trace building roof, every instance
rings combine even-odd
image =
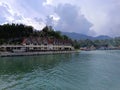
[[[71,45],[71,42],[68,40],[55,39],[54,37],[54,39],[50,38],[34,37],[27,37],[29,38],[24,38],[22,42],[22,44],[29,44],[27,45],[32,44],[36,45],[47,44],[45,45],[49,44],[60,45]]]

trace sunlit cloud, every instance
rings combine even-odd
[[[28,0],[0,0],[0,14],[1,12],[0,19],[0,24],[9,23],[22,23],[28,25],[32,25],[35,29],[40,30],[46,25],[46,24],[51,25],[58,30],[69,32],[75,32],[90,35],[94,35],[92,36],[99,35],[106,35],[119,36],[120,31],[119,29],[120,23],[119,19],[120,13],[119,8],[120,10],[120,1],[118,0],[75,0]],[[72,8],[66,8],[65,5],[71,5]],[[72,9],[77,8],[76,11]],[[72,22],[72,26],[71,28],[71,24]],[[63,10],[59,9],[62,8]]]

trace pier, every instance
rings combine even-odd
[[[19,56],[33,56],[40,55],[44,55],[57,54],[61,54],[74,53],[78,53],[80,51],[45,51],[43,52],[21,52],[17,53],[13,52],[1,52],[0,55],[2,57],[6,57]]]

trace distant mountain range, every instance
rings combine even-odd
[[[87,39],[94,40],[100,40],[111,39],[111,37],[104,35],[102,35],[95,37],[90,36],[78,33],[71,32],[73,33],[67,32],[62,32],[62,34],[67,36],[73,39],[78,40],[83,40]]]

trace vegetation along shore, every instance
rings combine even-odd
[[[63,53],[69,53],[74,52],[79,48],[74,40],[70,39],[68,36],[60,34],[62,33],[58,31],[55,31],[51,26],[47,26],[45,27],[41,30],[35,30],[33,27],[24,25],[22,24],[5,24],[0,26],[0,46],[1,56],[15,56],[32,55],[48,54]]]
[[[20,56],[20,55],[24,55],[19,53],[27,52],[26,56],[29,53],[38,52],[45,52],[43,53],[49,52],[56,53],[58,51],[62,52],[67,51],[71,52],[72,51],[76,51],[76,49],[85,50],[87,51],[92,50],[119,50],[120,48],[120,39],[119,37],[115,38],[105,39],[94,39],[96,40],[86,39],[83,40],[79,39],[75,40],[75,39],[68,37],[69,35],[62,34],[62,32],[55,30],[50,26],[46,26],[41,30],[36,30],[31,26],[27,26],[23,24],[16,24],[12,23],[14,24],[8,24],[0,25],[0,51],[2,54],[0,55],[3,55],[3,53],[7,55],[16,55],[15,53]],[[3,52],[7,52],[7,54],[5,53]],[[38,53],[40,54],[42,53]]]

